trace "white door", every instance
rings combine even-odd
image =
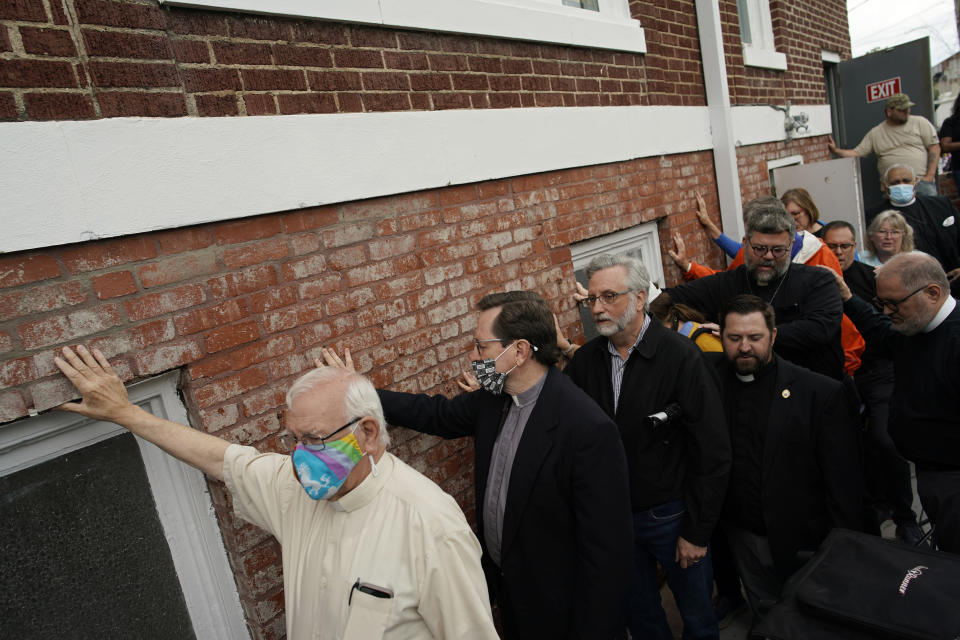
[[[820,211],[820,222],[824,224],[837,220],[843,220],[852,224],[857,231],[858,246],[862,247],[865,229],[859,163],[858,158],[841,158],[832,160],[807,164],[799,164],[771,169],[771,183],[774,193],[778,197],[790,188],[803,188],[807,190]]]

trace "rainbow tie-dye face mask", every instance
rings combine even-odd
[[[352,430],[349,434],[343,438],[327,443],[323,449],[316,450],[302,444],[298,444],[292,454],[293,465],[296,476],[309,497],[315,500],[329,499],[340,489],[350,472],[364,456]]]

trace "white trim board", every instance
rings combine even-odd
[[[0,253],[18,251],[253,216],[267,213],[583,166],[713,149],[707,107],[631,107],[572,107],[211,118],[119,118],[90,121],[21,122],[0,123],[0,138],[6,153],[0,155],[0,193],[4,193],[3,214],[5,233],[0,236]],[[738,145],[783,140],[783,114],[767,107],[734,107],[734,131]],[[828,105],[798,106],[792,112],[805,111],[811,115],[811,129],[800,137],[830,132]]]
[[[565,6],[558,0],[547,2],[522,0],[270,0],[166,0],[166,5],[311,18],[414,29],[488,36],[641,53],[646,53],[645,35],[639,21],[631,18],[626,0],[601,0],[599,12]]]

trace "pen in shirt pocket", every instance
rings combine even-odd
[[[386,587],[382,587],[368,583],[363,582],[358,578],[352,587],[348,599],[348,607],[352,602],[353,592],[356,590],[374,597],[385,599],[393,598],[394,596],[393,591]]]

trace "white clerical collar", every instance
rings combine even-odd
[[[936,329],[950,314],[953,311],[957,304],[955,299],[948,295],[946,299],[935,316],[923,330],[924,333],[928,333]]]
[[[332,501],[331,505],[335,510],[351,512],[366,506],[376,497],[386,483],[394,468],[394,459],[389,452],[384,452],[380,460],[362,482],[337,501]]]
[[[753,373],[746,374],[742,374],[736,373],[736,377],[742,382],[752,382],[756,379]]]

